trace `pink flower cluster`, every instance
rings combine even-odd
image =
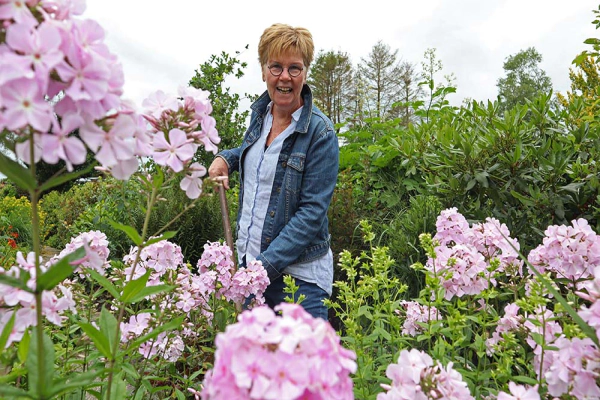
[[[514,303],[504,306],[504,316],[499,319],[495,330],[490,338],[486,340],[487,354],[490,355],[496,352],[494,348],[498,343],[502,341],[502,334],[519,330],[523,325],[523,317],[518,314],[520,307]]]
[[[571,226],[557,225],[550,226],[546,229],[543,243],[529,253],[528,260],[542,274],[547,272],[558,278],[564,278],[572,282],[588,279],[594,277],[594,269],[600,265],[600,237],[591,228],[585,219],[573,220]]]
[[[27,328],[37,325],[36,301],[33,293],[17,288],[6,285],[0,283],[0,333],[15,313],[15,319],[13,327],[9,335],[6,347],[10,346],[13,342],[20,342]],[[43,291],[42,296],[42,315],[53,324],[60,326],[65,318],[64,313],[68,310],[76,313],[75,302],[71,291],[67,286],[60,285],[52,291]],[[28,274],[29,278],[26,282],[27,287],[34,290],[36,285],[35,253],[30,252],[25,259],[22,253],[18,251],[16,259],[17,264],[6,271],[0,267],[0,274],[19,279],[24,274]],[[41,265],[42,273],[47,270],[48,265]],[[39,262],[41,263],[41,256]]]
[[[154,286],[161,283],[161,278],[169,271],[177,271],[183,264],[183,255],[180,246],[166,240],[162,240],[145,247],[141,250],[137,264],[135,263],[138,251],[137,245],[131,248],[129,254],[122,259],[127,267],[123,270],[126,281],[137,279],[147,273],[148,269],[151,271],[147,286]]]
[[[430,258],[425,267],[441,280],[442,286],[446,289],[445,298],[449,300],[454,296],[472,295],[477,294],[488,288],[490,283],[496,285],[495,277],[501,272],[519,274],[523,263],[518,257],[519,243],[514,239],[510,238],[510,233],[505,225],[492,218],[487,218],[485,223],[477,224],[470,228],[466,219],[454,207],[441,212],[436,223],[437,232],[433,239],[439,244],[435,249],[436,258]]]
[[[205,150],[217,153],[217,145],[220,141],[216,128],[216,120],[209,114],[213,111],[209,98],[209,92],[192,88],[180,87],[178,96],[166,94],[162,91],[157,91],[144,100],[142,104],[145,108],[144,116],[150,123],[156,135],[152,155],[156,163],[163,166],[167,166],[175,172],[179,172],[186,168],[187,173],[180,183],[181,189],[185,191],[188,197],[194,199],[200,195],[202,187],[201,177],[206,174],[206,168],[197,163],[191,163],[193,157],[200,145],[204,146]]]
[[[405,314],[405,320],[403,324],[402,335],[416,336],[424,331],[424,328],[422,324],[427,324],[434,320],[441,320],[442,318],[436,307],[423,305],[415,301],[407,301],[403,300],[400,304],[402,305],[404,310],[396,310],[397,314],[401,315]]]
[[[544,356],[550,359],[543,364],[549,366],[544,369],[544,374],[550,395],[558,397],[564,394],[568,394],[578,399],[596,399],[600,398],[600,388],[597,381],[598,374],[600,370],[600,353],[594,343],[588,338],[582,339],[578,338],[568,339],[561,337],[552,345],[558,348],[558,350],[549,352]]]
[[[301,399],[353,399],[352,381],[349,375],[356,371],[355,354],[340,345],[340,339],[327,321],[310,316],[300,305],[283,303],[276,309],[282,312],[278,317],[270,308],[263,306],[242,313],[238,318],[238,322],[227,327],[225,332],[217,335],[214,368],[205,374],[204,387],[201,396],[203,400],[258,399],[286,400]]]
[[[534,385],[533,387],[526,387],[522,385],[515,384],[514,382],[509,382],[509,388],[510,394],[501,391],[498,395],[497,400],[541,400],[538,390],[538,385]]]
[[[83,277],[84,275],[80,267],[89,268],[98,272],[99,274],[104,275],[109,264],[108,259],[110,252],[108,247],[109,243],[105,234],[100,231],[96,230],[79,233],[79,235],[71,239],[64,249],[59,254],[52,257],[49,261],[51,265],[81,247],[85,247],[86,251],[86,256],[77,263],[81,266],[75,270]]]
[[[217,296],[223,296],[227,301],[231,301],[238,304],[242,303],[251,296],[253,297],[252,304],[257,305],[265,304],[263,294],[269,284],[268,274],[260,262],[255,260],[249,263],[245,268],[241,268],[233,273],[234,264],[232,260],[232,251],[227,245],[216,242],[210,242],[204,245],[204,251],[200,259],[197,264],[199,274],[207,276],[214,282],[212,289],[216,292]]]
[[[384,384],[380,385],[387,391],[378,394],[377,400],[417,400],[440,399],[454,399],[458,400],[469,399],[474,399],[462,377],[458,372],[454,370],[450,362],[445,368],[439,361],[434,365],[433,359],[427,354],[415,349],[401,351],[397,363],[388,365],[385,375],[391,380],[391,384]]]
[[[90,19],[81,20],[74,17],[82,14],[85,8],[85,0],[29,0],[25,1],[3,0],[0,4],[0,22],[5,33],[0,44],[0,131],[7,129],[15,134],[15,156],[29,164],[42,160],[51,164],[64,161],[69,171],[86,161],[87,149],[91,150],[99,163],[117,179],[128,179],[139,167],[138,157],[153,157],[156,163],[167,167],[174,172],[186,172],[179,185],[191,199],[200,196],[205,168],[191,160],[201,144],[206,150],[216,152],[216,144],[220,141],[207,92],[190,88],[181,88],[178,95],[181,99],[158,92],[143,102],[149,115],[137,115],[132,106],[122,100],[124,77],[121,65],[104,43],[105,32],[98,23]]]

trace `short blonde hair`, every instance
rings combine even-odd
[[[292,53],[298,53],[302,56],[305,67],[308,68],[313,61],[314,47],[312,36],[310,32],[305,28],[299,27],[293,27],[287,24],[275,23],[266,29],[261,36],[258,48],[259,57],[259,61],[262,66],[266,65],[269,59]]]

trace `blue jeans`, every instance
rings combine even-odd
[[[300,305],[310,314],[316,318],[321,318],[328,321],[328,308],[323,304],[323,300],[329,297],[325,291],[315,284],[311,283],[295,278],[295,283],[299,288],[294,297],[295,302],[300,294],[304,294],[305,298]],[[285,301],[284,298],[291,295],[283,292],[285,286],[282,275],[280,277],[271,282],[264,294],[267,305],[272,308]]]

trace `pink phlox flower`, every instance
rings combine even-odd
[[[180,106],[178,99],[173,95],[167,94],[161,90],[158,90],[150,95],[142,101],[142,106],[145,108],[144,111],[145,114],[149,114],[155,118],[160,119],[163,112],[168,110],[173,111],[177,111]]]
[[[47,13],[51,14],[54,19],[59,20],[65,20],[69,19],[73,16],[80,15],[84,12],[86,7],[85,0],[40,0],[39,4]]]
[[[147,124],[143,116],[139,115],[136,118],[136,128],[134,132],[134,136],[136,143],[135,155],[143,157],[151,155],[153,151],[152,140],[153,140],[153,136],[147,128]]]
[[[0,300],[2,300],[4,304],[11,307],[19,304],[25,307],[35,302],[35,298],[33,294],[22,289],[14,287],[8,285],[0,284]],[[16,266],[12,266],[8,271],[0,270],[1,275],[12,276],[10,277],[19,278],[22,272],[22,269]],[[35,279],[30,278],[27,284],[30,289],[35,289]],[[35,278],[35,271],[31,276]]]
[[[100,101],[107,93],[109,88],[108,83],[111,73],[109,66],[106,60],[98,56],[91,56],[87,54],[78,46],[72,44],[68,49],[64,50],[67,56],[67,60],[63,61],[56,66],[56,70],[62,81],[68,84],[65,94],[76,102],[82,100]]]
[[[175,172],[179,172],[183,170],[185,164],[191,160],[196,150],[196,145],[194,144],[192,139],[188,139],[186,133],[179,129],[175,128],[170,130],[168,136],[168,142],[164,132],[158,132],[154,142],[154,150],[153,157],[156,163],[163,166],[168,166]]]
[[[498,395],[497,400],[541,400],[540,396],[538,392],[538,384],[532,387],[528,387],[523,385],[519,385],[513,382],[509,382],[509,387],[510,395],[505,392],[500,392]]]
[[[8,339],[5,345],[4,349],[9,348],[13,343],[21,341],[23,337],[25,332],[29,326],[22,323],[22,320],[19,320],[17,316],[15,316],[15,322],[11,331],[9,334]],[[0,309],[0,331],[3,331],[6,325],[12,316],[13,312],[12,310],[6,312]]]
[[[221,140],[216,129],[216,121],[213,117],[209,116],[205,116],[202,120],[201,125],[203,130],[194,132],[193,131],[192,135],[194,139],[200,142],[204,145],[206,151],[209,151],[216,155],[218,151],[216,144],[219,144]]]
[[[27,79],[18,79],[9,82],[0,88],[0,97],[5,108],[4,115],[6,127],[10,130],[16,130],[21,129],[28,125],[41,132],[47,132],[50,126],[52,120],[51,107],[49,103],[45,101],[40,91],[39,85],[35,80]]]
[[[49,262],[52,264],[81,247],[85,247],[86,251],[86,255],[81,259],[74,262],[74,264],[83,266],[95,270],[102,275],[105,275],[105,269],[108,265],[108,259],[110,251],[108,247],[108,241],[105,234],[97,230],[80,233],[78,236],[71,238],[71,240],[62,251],[58,255],[53,257]],[[80,277],[85,276],[80,272]],[[80,271],[80,269],[75,270]]]
[[[442,316],[434,306],[429,307],[425,305],[422,305],[414,301],[401,301],[401,304],[405,310],[405,320],[403,324],[402,334],[405,335],[415,336],[419,333],[423,332],[424,328],[420,323],[428,323],[433,320],[441,320]],[[397,314],[401,315],[400,310],[395,310]]]
[[[57,120],[53,124],[54,128],[52,134],[48,134],[42,135],[42,145],[43,149],[42,156],[45,162],[52,164],[56,164],[60,158],[64,161],[69,171],[73,171],[73,164],[77,165],[85,163],[87,151],[82,141],[75,136],[70,134],[81,126],[84,122],[82,117],[74,113],[68,113],[63,116],[60,126]]]
[[[177,308],[181,309],[183,312],[188,313],[196,306],[196,302],[195,300],[189,292],[185,292],[180,296],[180,300],[176,303]]]
[[[33,15],[27,4],[24,0],[3,0],[0,4],[0,20],[8,20],[13,19],[16,23],[25,25],[31,27],[37,25],[37,21]]]
[[[58,326],[61,326],[63,321],[66,317],[61,316],[62,311],[65,311],[61,307],[58,301],[58,297],[53,292],[49,291],[44,291],[42,294],[42,313],[46,318],[49,321]]]
[[[27,139],[21,142],[17,142],[15,146],[15,153],[18,158],[27,164],[31,164],[31,139]],[[42,159],[42,155],[44,150],[42,145],[43,139],[43,134],[37,133],[33,133],[33,162],[36,163]]]
[[[61,42],[61,36],[59,31],[56,27],[49,23],[42,23],[35,30],[21,24],[13,24],[7,29],[6,36],[6,43],[14,50],[22,54],[22,57],[27,59],[30,67],[32,66],[40,76],[48,74],[64,57],[63,53],[59,50]]]
[[[94,123],[86,122],[80,130],[80,134],[83,139],[91,150],[96,153],[96,158],[104,167],[112,167],[116,165],[121,161],[129,160],[134,158],[135,142],[134,133],[136,129],[136,123],[132,116],[125,114],[119,114],[108,132],[105,132],[98,128]]]
[[[190,87],[179,86],[178,91],[178,95],[183,98],[185,102],[191,101],[193,105],[195,111],[195,115],[196,119],[201,120],[205,116],[209,115],[212,111],[212,106],[209,97],[211,92],[207,91]]]
[[[30,68],[30,64],[28,60],[18,55],[5,44],[0,44],[0,85],[3,85],[7,82],[23,78],[26,79],[32,79],[36,78],[34,71]]]
[[[199,197],[202,191],[202,178],[206,173],[206,168],[200,164],[195,162],[189,166],[188,170],[188,174],[181,180],[180,184],[180,188],[185,191],[187,196],[191,199],[195,199]]]
[[[439,241],[440,245],[444,246],[459,243],[468,243],[471,234],[468,221],[458,212],[456,206],[442,211],[438,217],[436,223],[436,234],[433,239]]]

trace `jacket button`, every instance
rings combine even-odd
[[[285,161],[283,162],[282,163],[282,167],[285,168],[286,168],[287,164]]]
[[[270,238],[266,238],[266,240],[265,240],[267,244],[270,243]]]
[[[275,213],[275,211],[271,211],[270,214],[271,217],[274,217]]]

